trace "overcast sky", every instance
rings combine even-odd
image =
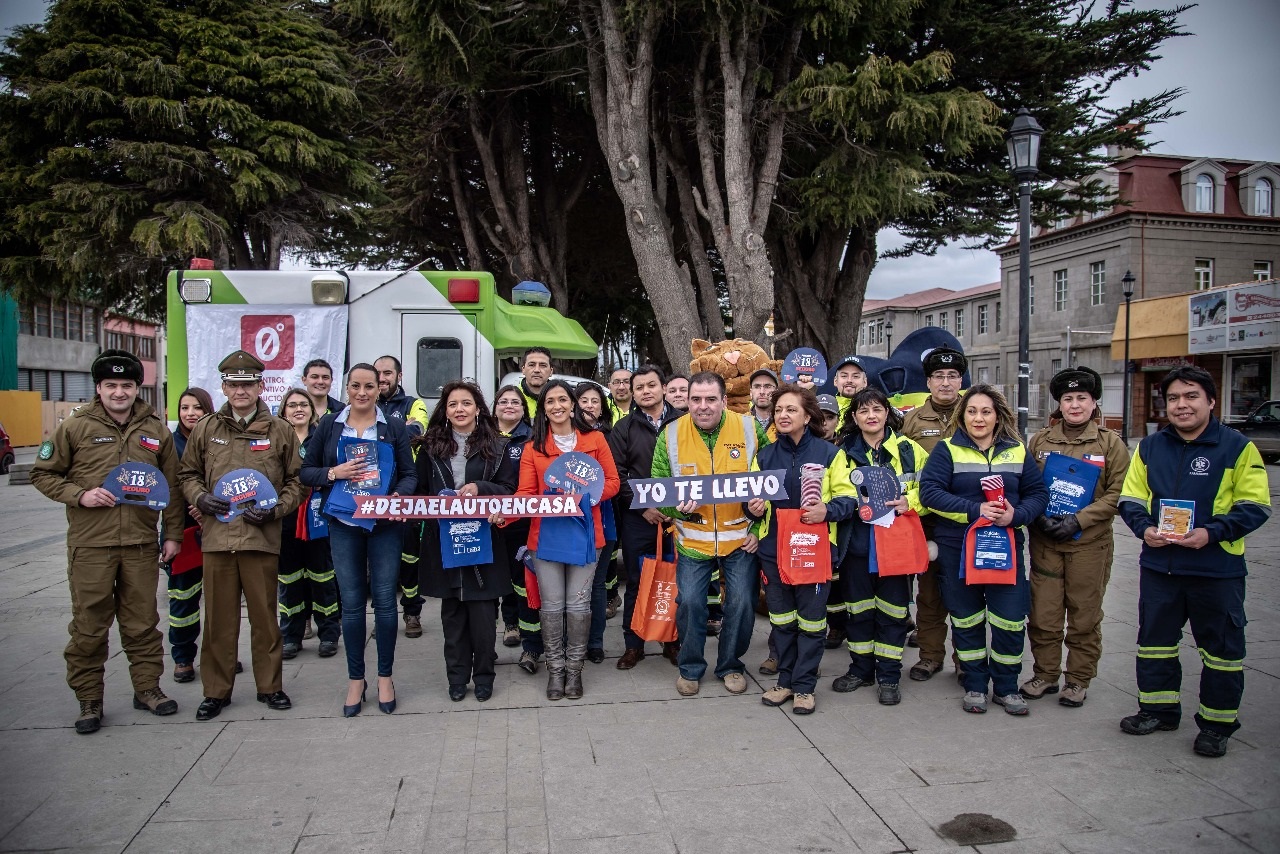
[[[1169,41],[1151,71],[1116,85],[1115,103],[1181,86],[1188,91],[1176,104],[1185,114],[1153,129],[1154,152],[1280,162],[1280,111],[1277,107],[1276,81],[1280,81],[1280,50],[1275,49],[1280,27],[1280,3],[1275,0],[1205,0],[1182,16],[1184,28],[1195,35]],[[991,251],[973,251],[954,244],[932,256],[880,261],[870,278],[868,297],[884,298],[936,286],[959,289],[998,280],[998,261]],[[42,0],[0,0],[0,34],[17,25],[43,22],[48,4]],[[896,234],[887,231],[880,234],[880,250],[891,249],[901,241]],[[1139,8],[1167,7],[1176,4],[1139,0]]]

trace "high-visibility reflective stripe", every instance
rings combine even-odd
[[[713,568],[710,579],[712,583],[720,581],[722,576],[720,568]]]
[[[982,648],[964,650],[956,649],[956,656],[963,661],[974,661],[986,659],[987,651],[985,647]]]
[[[527,599],[527,589],[523,586],[517,585],[513,583],[513,590],[519,597]]]
[[[1170,647],[1140,647],[1138,653],[1139,658],[1155,659],[1174,658],[1178,657],[1178,646],[1172,646]]]
[[[1146,692],[1139,691],[1139,703],[1154,704],[1178,704],[1180,700],[1178,691]]]
[[[992,626],[1010,632],[1016,632],[1024,630],[1026,625],[1026,619],[1015,621],[1008,620],[999,616],[992,612],[988,611],[987,618]]]
[[[1199,648],[1199,652],[1205,666],[1215,670],[1229,672],[1243,671],[1243,660],[1229,660],[1216,657],[1209,654],[1203,648]]]
[[[962,629],[975,627],[979,625],[986,619],[987,613],[985,609],[967,617],[957,618],[954,614],[950,617],[953,627]]]
[[[288,616],[292,616],[301,612],[306,606],[305,602],[299,604],[291,608],[282,603],[278,603],[278,611],[281,615]]]
[[[717,532],[713,530],[705,530],[692,528],[677,521],[677,525],[682,539],[697,541],[712,542],[717,539]],[[719,539],[733,541],[744,540],[749,530],[743,529],[719,529]]]
[[[800,631],[810,633],[825,632],[827,626],[827,622],[825,618],[816,621],[808,620],[801,618],[798,619],[798,626]]]
[[[177,618],[171,615],[169,618],[169,624],[171,628],[182,628],[191,626],[197,624],[200,618],[199,612],[184,618]]]
[[[418,596],[419,587],[416,585],[410,588],[405,586],[401,588],[403,595],[407,598],[413,598]]]
[[[295,583],[302,579],[305,571],[300,569],[298,571],[284,575],[280,575],[278,578],[279,583],[287,585]]]
[[[606,579],[605,586],[607,590],[613,590],[617,586],[619,578],[615,578],[611,579]]]
[[[198,595],[202,591],[203,583],[201,580],[191,587],[180,590],[175,589],[168,591],[168,595],[171,600],[188,600]]]
[[[780,613],[769,612],[769,619],[772,625],[783,626],[798,622],[798,614],[795,610],[790,612]]]
[[[718,605],[722,604],[722,597],[719,595],[708,595],[706,600],[708,605]]]
[[[1210,721],[1222,723],[1235,723],[1238,713],[1238,709],[1232,710],[1222,710],[1212,709],[1201,704],[1198,709],[1200,717]]]
[[[865,599],[854,602],[846,602],[845,607],[846,611],[851,614],[859,614],[875,609],[875,599]]]
[[[314,611],[324,616],[331,616],[339,611],[339,603],[335,603],[329,606],[323,606],[313,602],[312,607]]]
[[[875,608],[889,616],[894,618],[901,619],[906,617],[908,612],[907,607],[894,604],[875,596],[874,601]]]
[[[986,473],[990,466],[985,462],[961,462],[953,459],[952,468],[954,474],[978,472]]]
[[[876,643],[874,647],[874,653],[877,657],[896,660],[901,660],[904,651],[902,647],[896,647],[880,643]]]
[[[872,641],[860,642],[848,641],[847,646],[850,652],[854,654],[871,655],[874,651],[874,644]]]
[[[535,632],[540,632],[541,628],[540,621],[536,622],[530,622],[523,620],[518,620],[518,626],[522,631]]]
[[[828,614],[837,613],[843,613],[847,611],[846,603],[841,602],[835,603],[829,602],[826,607]]]
[[[411,553],[406,553],[402,552],[401,557],[402,562],[413,564],[419,562],[419,555]]]
[[[335,571],[331,570],[326,572],[316,573],[306,569],[306,573],[309,580],[318,583],[326,583],[335,580]]]
[[[993,649],[989,654],[992,660],[998,663],[1006,665],[1016,665],[1022,663],[1022,653],[1020,652],[1015,655],[1008,655],[996,652]]]

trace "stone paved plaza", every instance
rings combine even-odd
[[[254,701],[252,679],[241,675],[233,703],[213,723],[195,721],[201,683],[175,685],[167,671],[162,686],[182,707],[177,715],[161,719],[132,709],[126,665],[113,630],[104,728],[93,737],[74,734],[77,705],[66,685],[62,655],[69,612],[62,509],[27,486],[0,488],[0,851],[139,852],[609,852],[990,852],[1278,852],[1280,844],[1280,526],[1272,520],[1249,542],[1248,646],[1242,728],[1224,760],[1194,756],[1190,710],[1180,731],[1138,738],[1120,733],[1118,719],[1136,710],[1137,541],[1119,524],[1100,671],[1083,709],[1064,708],[1050,698],[1033,703],[1030,717],[964,715],[950,669],[924,684],[904,680],[901,706],[880,707],[871,689],[838,696],[829,687],[848,662],[843,649],[826,653],[815,714],[805,719],[761,704],[758,696],[773,683],[754,672],[765,651],[767,620],[757,619],[746,696],[731,696],[711,677],[695,699],[677,697],[674,667],[654,654],[628,673],[612,666],[622,650],[620,617],[608,623],[606,663],[586,666],[584,700],[547,702],[544,672],[532,678],[515,667],[516,651],[501,647],[495,696],[487,704],[447,699],[438,619],[428,601],[424,638],[398,641],[396,677],[399,710],[387,717],[371,702],[357,719],[343,719],[344,658],[317,659],[314,640],[284,670],[293,710],[274,714]],[[1184,704],[1194,709],[1199,660],[1189,632],[1183,642]],[[239,655],[249,662],[247,623]],[[1280,471],[1272,467],[1274,502]]]

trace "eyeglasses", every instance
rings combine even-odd
[[[954,371],[948,371],[946,372],[934,372],[931,376],[934,380],[953,381],[958,381],[961,379],[961,375]]]
[[[308,409],[312,406],[307,402],[301,401],[287,403],[285,406],[286,409]]]
[[[630,381],[629,379],[620,379],[616,380],[612,380],[609,384],[613,386],[622,386],[629,385]]]

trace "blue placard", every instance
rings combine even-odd
[[[808,376],[815,385],[822,385],[826,380],[828,371],[826,361],[820,352],[812,348],[802,347],[791,351],[785,359],[781,369],[781,378],[784,383],[795,383],[802,376]]]
[[[156,466],[139,462],[126,462],[112,469],[102,486],[117,499],[118,505],[138,507],[153,510],[161,510],[167,507],[170,495],[169,486],[162,472]]]
[[[890,468],[878,466],[865,466],[855,468],[849,475],[850,483],[857,488],[859,503],[859,518],[866,522],[872,523],[894,515],[897,511],[887,503],[899,499],[902,493],[897,474]]]
[[[219,478],[212,491],[215,496],[227,501],[230,505],[229,513],[217,516],[218,521],[229,522],[251,507],[256,507],[263,510],[273,508],[278,502],[277,492],[266,476],[254,469],[242,468],[231,471]]]
[[[314,490],[308,500],[306,510],[306,519],[308,539],[315,540],[328,537],[328,523],[322,513],[323,496],[319,490]]]
[[[974,569],[1010,570],[1014,568],[1013,557],[1013,545],[1009,536],[1009,529],[996,526],[986,526],[976,529],[972,565]]]
[[[1044,515],[1048,517],[1075,514],[1091,503],[1102,471],[1100,466],[1052,451],[1044,461],[1043,478],[1050,495],[1050,500]],[[1083,532],[1075,533],[1073,539],[1079,539]]]
[[[442,563],[444,568],[485,565],[493,562],[492,540],[490,523],[485,519],[459,519],[440,521],[440,536]]]
[[[562,492],[589,495],[591,505],[600,503],[604,487],[604,471],[596,460],[585,453],[574,451],[560,455],[549,464],[544,474],[544,485]]]

